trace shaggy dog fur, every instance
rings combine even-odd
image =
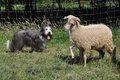
[[[52,37],[52,32],[51,27],[47,26],[44,27],[40,30],[21,30],[15,33],[11,41],[9,39],[7,42],[7,48],[9,48],[11,52],[14,52],[16,50],[17,51],[21,51],[24,46],[31,47],[32,51],[31,49],[31,52],[35,51],[38,52],[38,51],[43,52],[47,52],[46,43],[46,41],[51,39]]]

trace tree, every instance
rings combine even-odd
[[[14,4],[20,3],[21,4],[25,4],[25,11],[33,10],[32,2],[35,0],[1,0],[1,4],[5,4],[6,10],[7,10],[11,11]]]
[[[92,7],[96,7],[105,6],[106,2],[106,0],[91,0],[91,5]]]

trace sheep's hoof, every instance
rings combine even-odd
[[[74,56],[72,56],[72,59],[74,59]]]
[[[99,59],[100,64],[102,61],[102,59]]]
[[[22,51],[17,51],[17,53],[22,53]]]
[[[86,65],[83,66],[86,67]]]

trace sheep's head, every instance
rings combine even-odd
[[[81,21],[80,20],[79,18],[72,15],[67,15],[69,16],[65,16],[64,19],[68,19],[68,21],[73,18],[77,20],[77,21]]]
[[[80,19],[79,18],[72,15],[67,15],[69,16],[64,17],[64,19],[68,19],[68,21],[64,27],[65,30],[68,30],[75,25],[78,25],[78,20],[80,23]]]

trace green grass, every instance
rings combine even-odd
[[[0,80],[120,80],[120,65],[115,64],[111,63],[111,60],[109,54],[106,53],[102,63],[101,63],[97,60],[98,56],[98,53],[95,51],[91,51],[88,60],[87,66],[85,69],[82,64],[81,66],[79,63],[79,59],[78,52],[77,48],[74,48],[75,55],[75,59],[71,59],[69,48],[70,44],[71,44],[69,41],[68,32],[61,30],[54,30],[53,33],[53,39],[47,43],[47,48],[48,46],[49,53],[42,53],[38,52],[32,53],[25,52],[21,53],[16,53],[18,52],[12,53],[10,52],[6,53],[6,46],[5,42],[9,39],[11,39],[13,35],[17,30],[16,31],[14,30],[6,31],[8,30],[2,30],[4,31],[0,31]],[[117,47],[117,59],[119,62],[120,58],[120,53],[119,55],[120,49],[120,29],[112,29],[113,33],[113,39],[114,43]],[[27,48],[23,48],[28,51],[31,49]]]

